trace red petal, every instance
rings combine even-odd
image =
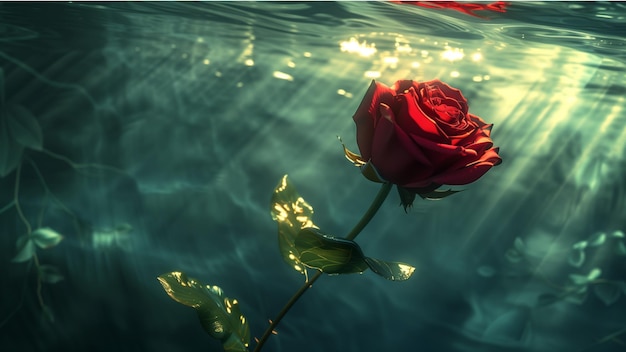
[[[432,167],[426,165],[422,165],[417,161],[415,156],[420,150],[418,146],[412,145],[411,152],[408,151],[404,143],[411,140],[405,134],[404,137],[401,129],[389,119],[384,118],[379,120],[379,122],[376,127],[372,152],[372,163],[383,178],[393,183],[400,185],[404,185],[410,182],[417,182],[427,179],[431,173]]]
[[[483,119],[478,116],[474,115],[470,113],[471,114],[467,114],[467,117],[472,121],[479,127],[481,127],[488,126],[488,127],[490,130],[493,125],[491,124],[487,124]]]
[[[400,126],[408,133],[421,136],[427,139],[445,143],[450,142],[444,131],[442,131],[434,120],[430,118],[427,114],[417,103],[418,96],[413,87],[409,88],[407,93],[399,95],[398,98],[400,105],[398,108],[396,118],[398,125]]]
[[[374,136],[374,131],[378,114],[378,108],[381,102],[390,103],[393,101],[394,91],[385,85],[374,81],[373,80],[355,113],[353,116],[357,129],[357,143],[362,156],[366,160],[370,160],[372,151],[371,147]]]
[[[453,99],[459,103],[461,111],[467,116],[468,111],[468,107],[466,98],[465,98],[460,90],[452,87],[442,81],[436,79],[429,81],[423,83],[427,86],[434,86],[440,89],[445,96]]]
[[[396,91],[396,94],[401,94],[403,93],[410,88],[415,86],[416,82],[412,80],[399,80],[394,83],[393,89]]]
[[[413,141],[425,149],[435,152],[428,155],[439,155],[442,159],[446,158],[450,156],[462,156],[478,155],[474,150],[465,148],[464,146],[459,146],[441,143],[434,142],[419,136],[411,134],[410,136]]]
[[[471,183],[477,180],[485,174],[495,164],[488,162],[482,162],[469,167],[464,168],[459,170],[452,170],[449,172],[433,177],[433,181],[437,183],[451,185],[463,185]]]
[[[502,161],[498,154],[498,148],[493,148],[484,153],[478,160],[469,163],[464,167],[458,169],[456,164],[446,171],[432,177],[433,182],[441,184],[458,185],[468,184],[475,181],[485,174],[490,168],[501,163]]]
[[[487,136],[478,136],[472,144],[466,146],[466,148],[474,150],[480,155],[481,154],[487,150],[493,147],[493,141]]]
[[[416,162],[425,166],[430,166],[432,165],[429,159],[425,156],[421,147],[415,143],[411,137],[407,133],[397,122],[397,119],[390,107],[384,104],[381,104],[381,115],[391,122],[393,123],[394,132],[396,138],[404,148],[407,153],[411,155]]]

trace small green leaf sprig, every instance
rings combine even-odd
[[[64,237],[52,229],[45,227],[39,227],[33,231],[32,226],[26,218],[19,201],[20,182],[24,150],[44,151],[43,146],[43,136],[41,128],[35,116],[24,106],[17,104],[7,104],[4,95],[3,72],[0,68],[0,111],[0,178],[8,176],[11,172],[15,172],[15,182],[13,198],[11,202],[0,209],[0,214],[14,207],[26,230],[25,234],[16,239],[16,254],[12,261],[18,263],[34,261],[37,274],[37,298],[45,318],[51,321],[55,321],[50,309],[44,302],[42,292],[42,283],[48,283],[53,284],[63,280],[63,276],[57,268],[51,265],[40,263],[36,248],[48,249],[57,246]],[[48,194],[49,190],[35,164],[31,163]],[[17,310],[16,308],[0,325],[4,324]]]
[[[567,249],[564,257],[568,266],[576,270],[568,275],[564,284],[557,284],[548,279],[534,262],[533,257],[523,239],[518,237],[514,241],[514,245],[504,254],[508,261],[514,264],[520,264],[524,263],[529,266],[535,275],[540,278],[551,288],[551,292],[540,294],[537,298],[536,307],[538,308],[564,302],[580,305],[584,304],[591,294],[608,307],[617,302],[621,296],[626,296],[626,278],[613,278],[606,275],[596,261],[589,262],[587,258],[592,257],[600,251],[604,259],[623,261],[626,257],[626,237],[622,230],[616,230],[609,233],[605,232],[596,232],[584,240],[574,243]],[[626,326],[597,340],[589,346],[585,347],[582,351],[592,350],[597,345],[612,342],[622,345],[624,344],[620,337],[626,334]]]
[[[617,301],[622,294],[626,295],[626,280],[618,280],[605,278],[601,267],[595,266],[585,269],[587,258],[593,251],[606,250],[615,257],[626,257],[625,235],[622,231],[616,230],[609,234],[602,232],[595,233],[585,240],[574,243],[566,252],[567,264],[576,270],[568,275],[566,282],[563,287],[553,283],[545,277],[535,263],[523,239],[517,237],[514,241],[514,246],[505,253],[507,260],[512,263],[525,263],[533,268],[536,274],[540,276],[552,288],[558,293],[548,293],[540,295],[537,302],[538,306],[544,306],[564,300],[576,304],[584,304],[590,291],[607,306],[611,305]]]
[[[63,276],[57,267],[47,264],[40,264],[37,248],[44,249],[50,249],[60,244],[64,237],[52,228],[42,226],[45,211],[50,201],[72,218],[76,230],[80,231],[76,215],[69,209],[50,191],[43,174],[33,159],[29,157],[29,153],[41,153],[66,163],[76,170],[81,170],[93,168],[127,174],[123,171],[110,166],[95,164],[79,164],[62,155],[57,154],[45,148],[43,131],[36,117],[27,107],[6,99],[4,84],[4,71],[0,66],[0,179],[15,174],[13,198],[10,202],[0,208],[0,215],[14,208],[25,229],[25,233],[16,239],[16,253],[11,261],[15,263],[27,263],[30,272],[30,265],[34,262],[37,278],[37,298],[44,317],[49,321],[54,321],[51,309],[44,302],[42,292],[42,283],[54,284],[64,280]],[[20,203],[20,187],[23,165],[29,165],[35,173],[44,191],[41,210],[37,218],[35,231],[23,210]],[[20,309],[21,303],[6,317],[0,323],[0,328]]]

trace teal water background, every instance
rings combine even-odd
[[[42,297],[55,316],[54,323],[42,319],[32,265],[12,263],[16,240],[25,230],[13,207],[0,214],[0,351],[219,351],[221,345],[203,332],[193,311],[169,299],[155,277],[179,269],[236,297],[257,338],[304,280],[279,257],[276,225],[269,213],[270,194],[285,173],[315,210],[314,221],[326,232],[342,237],[358,220],[379,189],[346,160],[337,136],[356,152],[352,115],[372,78],[390,85],[398,79],[432,80],[437,77],[462,90],[473,113],[494,124],[492,136],[504,161],[462,192],[441,201],[418,201],[406,215],[394,192],[357,241],[369,256],[413,264],[418,269],[407,282],[391,282],[372,274],[324,277],[293,308],[263,349],[269,351],[623,351],[626,336],[594,345],[598,340],[626,328],[624,286],[626,270],[620,235],[625,230],[626,178],[626,37],[626,5],[616,2],[512,2],[505,13],[482,13],[488,20],[456,12],[381,2],[259,3],[0,3],[0,63],[4,101],[22,104],[32,111],[43,130],[44,148],[79,163],[109,165],[121,171],[89,167],[75,168],[49,154],[32,151],[26,155],[38,166],[50,191],[64,204],[48,203],[35,169],[26,162],[21,175],[20,202],[28,219],[35,222],[44,204],[49,204],[42,223],[66,236],[58,247],[40,252],[40,261],[58,267],[65,280],[43,286]],[[557,296],[575,285],[570,275],[587,275],[597,267],[603,273],[584,293]],[[0,209],[12,201],[16,174],[0,178]],[[515,247],[526,258],[516,262],[511,250]],[[114,231],[126,223],[133,231]]]

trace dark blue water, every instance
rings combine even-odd
[[[460,193],[440,201],[418,201],[406,215],[394,190],[357,242],[369,256],[413,264],[417,269],[411,280],[393,283],[373,274],[322,277],[288,314],[263,350],[275,351],[624,351],[626,342],[626,251],[625,242],[626,168],[626,5],[616,2],[513,2],[504,13],[481,12],[489,20],[456,12],[380,2],[260,3],[0,3],[0,88],[2,108],[26,106],[42,129],[43,149],[19,152],[0,136],[4,163],[14,155],[15,163],[0,180],[0,351],[219,351],[222,347],[202,330],[193,310],[170,300],[155,277],[178,269],[237,298],[254,336],[259,336],[304,279],[284,263],[278,251],[276,223],[270,217],[269,200],[275,186],[285,173],[315,210],[315,223],[329,233],[344,236],[360,218],[379,188],[345,160],[337,135],[353,150],[357,150],[352,116],[372,78],[390,85],[398,79],[432,80],[437,77],[462,90],[473,113],[494,124],[492,135],[504,162]],[[16,239],[28,232],[15,204],[17,188],[19,207],[32,228],[50,227],[65,237],[54,249],[37,249],[37,262],[14,263]],[[53,265],[64,280],[38,287],[36,266]],[[55,319],[45,318],[43,305]]]

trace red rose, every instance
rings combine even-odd
[[[407,4],[436,9],[444,9],[446,8],[456,10],[469,15],[481,18],[485,17],[477,15],[474,11],[485,11],[506,12],[506,8],[510,3],[503,1],[498,1],[491,3],[477,3],[467,2],[445,1],[414,1],[392,0],[392,3]]]
[[[438,80],[419,82],[408,80],[397,81],[391,88],[383,84],[373,81],[353,117],[357,128],[357,141],[361,154],[360,158],[355,154],[350,155],[346,152],[349,159],[362,166],[363,173],[372,180],[380,178],[416,193],[429,192],[444,184],[453,185],[461,185],[470,183],[481,177],[492,167],[502,161],[490,137],[492,124],[487,124],[479,117],[468,113],[468,103],[460,91]],[[369,166],[373,166],[378,175],[372,172]]]

